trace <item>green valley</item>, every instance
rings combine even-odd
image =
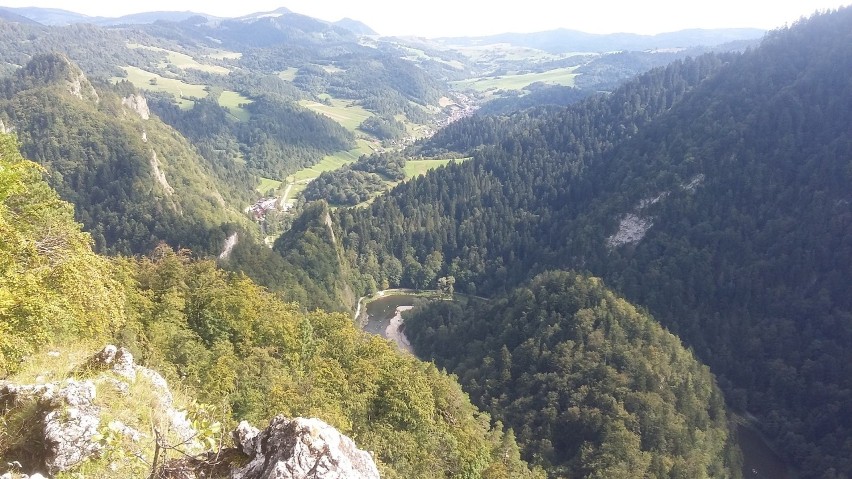
[[[384,36],[352,17],[331,22],[282,8],[233,17],[186,11],[134,13],[117,19],[38,7],[0,7],[0,477],[256,478],[265,467],[307,477],[508,479],[749,478],[844,479],[852,476],[852,163],[852,6],[818,13],[773,30],[699,28],[655,34],[591,34],[568,29],[449,38]],[[496,22],[505,7],[468,20],[460,3],[443,21]],[[509,13],[519,22],[544,10],[524,5]],[[356,316],[366,312],[382,319],[366,328]],[[355,454],[341,461],[327,439]],[[309,439],[281,438],[300,427]]]

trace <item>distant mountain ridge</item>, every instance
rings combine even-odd
[[[62,26],[82,23],[86,23],[104,26],[127,24],[146,24],[158,21],[166,21],[179,22],[195,16],[202,16],[209,19],[216,19],[217,17],[207,14],[189,11],[160,11],[144,12],[115,17],[90,16],[67,10],[61,9],[34,7],[23,7],[17,8],[0,6],[0,12],[7,12],[47,26]]]
[[[464,45],[477,45],[503,43],[538,49],[552,53],[563,53],[574,51],[605,52],[623,50],[646,50],[680,48],[691,46],[712,46],[735,41],[760,39],[766,30],[753,28],[722,28],[718,29],[688,29],[651,35],[643,35],[631,33],[596,34],[576,30],[564,29],[527,33],[514,33],[508,32],[495,35],[476,37],[450,37],[435,39],[443,42]],[[49,26],[60,26],[82,23],[88,23],[104,26],[131,24],[151,24],[159,21],[181,22],[194,17],[203,17],[213,21],[226,21],[230,20],[253,21],[265,18],[275,18],[288,14],[301,15],[284,7],[266,12],[258,12],[234,18],[218,17],[204,13],[189,11],[161,11],[143,12],[116,17],[90,16],[63,9],[32,7],[0,7],[0,14],[7,12]],[[379,35],[376,31],[363,22],[348,17],[334,22],[313,19],[331,26],[342,28],[357,35]]]
[[[86,23],[104,26],[142,24],[150,24],[163,21],[168,22],[182,22],[195,17],[201,17],[217,22],[232,20],[244,22],[251,22],[267,18],[276,18],[287,15],[305,17],[330,26],[345,29],[357,35],[378,35],[375,31],[363,22],[349,18],[344,18],[335,22],[329,22],[293,12],[285,7],[266,12],[258,12],[243,16],[231,18],[221,17],[193,11],[160,11],[142,12],[116,17],[90,16],[63,9],[59,9],[35,7],[6,7],[0,6],[0,18],[15,22],[22,22],[29,21],[49,26],[62,26],[82,23]]]
[[[499,43],[506,43],[518,46],[538,49],[551,53],[565,53],[574,51],[589,52],[608,52],[622,50],[642,51],[681,48],[692,46],[712,46],[742,40],[755,40],[761,38],[767,31],[753,28],[723,28],[721,29],[689,29],[652,35],[643,35],[631,33],[593,34],[576,30],[562,29],[529,33],[508,33],[479,37],[453,37],[438,39],[444,43],[466,45],[483,45]]]

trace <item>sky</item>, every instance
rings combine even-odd
[[[382,35],[407,35],[431,37],[448,36],[477,36],[507,32],[529,32],[565,28],[594,33],[608,33],[623,32],[651,34],[694,28],[750,27],[766,29],[781,27],[818,10],[832,9],[852,3],[848,0],[679,0],[527,0],[510,2],[497,0],[429,0],[411,1],[333,0],[244,0],[227,2],[202,0],[0,0],[0,5],[10,7],[33,6],[59,8],[95,16],[119,16],[132,13],[161,10],[182,11],[188,10],[226,17],[234,17],[284,7],[296,12],[331,21],[346,17],[362,21]]]

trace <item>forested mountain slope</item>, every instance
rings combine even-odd
[[[3,82],[0,115],[6,128],[16,132],[25,154],[45,167],[47,177],[62,197],[77,204],[78,218],[93,236],[99,250],[125,253],[150,251],[160,240],[192,247],[200,251],[215,251],[224,239],[220,233],[208,238],[209,230],[224,223],[249,223],[238,207],[247,200],[244,192],[216,180],[206,162],[182,136],[150,114],[143,98],[130,85],[94,87],[80,69],[59,54],[35,57],[12,78]]]
[[[737,55],[700,57],[648,73],[605,97],[594,98],[567,109],[525,112],[492,130],[487,119],[457,124],[446,131],[447,149],[465,151],[490,142],[467,161],[403,185],[365,209],[338,212],[344,243],[365,275],[407,286],[427,287],[442,275],[453,275],[461,291],[491,294],[502,292],[545,269],[570,266],[600,275],[629,299],[647,306],[657,319],[680,336],[717,375],[731,405],[756,415],[761,428],[804,477],[852,476],[851,348],[852,220],[852,138],[852,89],[848,72],[852,71],[852,8],[815,16],[770,34],[759,48]]]
[[[63,202],[41,177],[42,169],[36,164],[22,159],[13,137],[0,133],[0,383],[34,363],[43,365],[47,354],[86,358],[110,341],[127,347],[140,362],[159,369],[175,385],[199,401],[193,407],[210,413],[206,420],[223,422],[222,431],[244,419],[263,423],[277,414],[319,417],[355,438],[360,446],[373,451],[384,478],[485,477],[542,478],[541,471],[532,471],[520,459],[513,435],[476,410],[455,381],[432,365],[402,354],[387,342],[358,330],[348,315],[314,311],[308,314],[297,303],[287,303],[242,275],[223,272],[211,261],[192,261],[187,252],[159,246],[150,257],[106,259],[91,252],[91,239],[74,220],[71,204]],[[145,477],[151,472],[153,450],[137,451],[141,443],[116,432],[116,421],[82,425],[97,428],[107,455],[66,472],[66,477]],[[0,474],[19,472],[13,461],[27,462],[33,458],[15,456],[31,450],[32,411],[5,402],[0,410]],[[77,377],[74,371],[38,369],[39,383],[46,377],[64,381]],[[231,441],[230,437],[210,437],[216,448]],[[140,434],[154,436],[154,425]],[[122,418],[139,412],[119,411]],[[140,400],[139,408],[155,407]],[[209,423],[207,433],[217,434]]]
[[[629,477],[670,478],[739,477],[738,463],[727,456],[728,424],[723,397],[707,367],[700,364],[671,333],[665,332],[655,320],[604,288],[601,280],[564,272],[549,272],[490,302],[472,302],[466,308],[450,302],[437,302],[419,309],[405,321],[405,330],[417,352],[457,375],[476,403],[515,429],[528,458],[543,464],[552,477],[625,478]]]

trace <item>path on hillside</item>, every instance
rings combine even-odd
[[[288,183],[286,188],[283,193],[281,197],[280,202],[281,205],[285,204],[287,200],[294,183]]]

